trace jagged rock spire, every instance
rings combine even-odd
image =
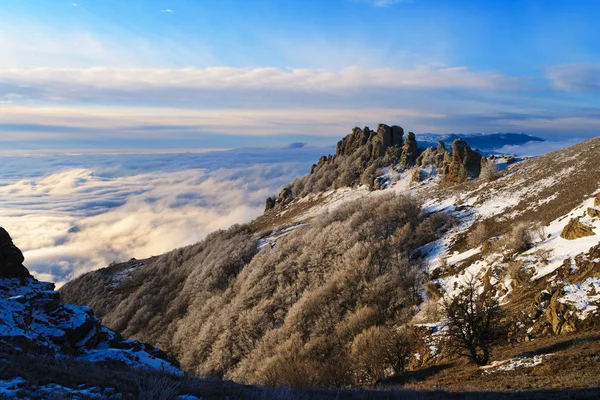
[[[20,249],[15,246],[10,235],[5,229],[0,227],[0,278],[26,278],[31,276],[27,268],[23,266],[24,257]]]

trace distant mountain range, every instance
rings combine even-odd
[[[516,146],[525,144],[529,142],[543,142],[544,139],[523,133],[453,133],[441,134],[426,133],[416,135],[420,147],[436,147],[438,142],[441,141],[449,147],[455,139],[462,139],[467,141],[471,147],[486,152],[506,146]]]

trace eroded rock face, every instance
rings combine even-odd
[[[415,134],[413,132],[409,132],[407,137],[402,147],[401,166],[407,167],[415,165],[416,161],[418,157],[418,147]]]
[[[596,207],[600,207],[600,194],[598,194],[595,196],[594,205]]]
[[[472,150],[465,141],[461,139],[458,139],[453,142],[452,149],[452,160],[449,165],[445,179],[448,183],[456,184],[464,182],[471,177],[475,177],[479,176],[481,167],[481,154],[477,151]]]
[[[447,151],[443,142],[439,141],[437,148],[433,147],[429,147],[420,154],[416,161],[417,166],[425,167],[429,165],[435,166],[438,171],[443,174],[447,169],[451,161],[451,154]]]
[[[15,246],[9,234],[5,229],[0,227],[0,278],[26,278],[31,276],[28,270],[23,265],[24,257],[20,249]]]
[[[125,340],[117,333],[101,325],[100,319],[95,316],[89,307],[61,303],[59,293],[55,291],[53,283],[40,282],[33,278],[22,264],[24,255],[13,245],[9,233],[0,227],[0,237],[2,241],[2,271],[3,275],[0,279],[0,356],[17,353],[33,353],[59,357],[72,357],[80,361],[99,362],[112,361],[128,365],[134,368],[162,370],[176,374],[182,374],[177,361],[159,349],[133,340]]]
[[[354,128],[351,134],[347,136],[338,142],[336,148],[336,156],[345,156],[350,155],[359,150],[363,150],[368,158],[376,158],[383,157],[388,149],[393,146],[400,147],[402,143],[404,132],[403,128],[396,126],[390,126],[383,124],[379,124],[376,131],[371,131],[368,127],[360,128]]]
[[[593,230],[590,226],[584,224],[577,218],[572,218],[569,222],[565,227],[562,232],[560,236],[565,239],[569,240],[573,240],[584,237],[590,236],[594,236],[595,234]]]

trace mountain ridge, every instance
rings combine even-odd
[[[403,156],[397,157],[381,171],[379,191],[364,185],[335,188],[288,199],[251,223],[212,234],[201,242],[143,262],[145,266],[131,270],[133,262],[86,274],[60,288],[64,298],[100,309],[107,324],[129,336],[155,343],[167,343],[166,349],[179,357],[185,370],[197,373],[219,375],[249,383],[292,386],[366,383],[351,348],[376,326],[418,337],[415,353],[406,362],[415,372],[453,359],[440,337],[439,305],[445,296],[452,296],[465,282],[467,275],[475,277],[482,287],[494,292],[516,323],[511,344],[596,331],[594,290],[600,267],[596,254],[600,221],[592,216],[599,190],[600,137],[546,155],[521,161],[504,157],[488,158],[501,171],[491,181],[471,175],[459,183],[445,184],[446,171],[440,173],[435,161],[396,168]],[[569,240],[561,237],[568,220],[574,218],[591,227],[595,235]],[[517,232],[528,232],[526,249],[513,247]],[[474,388],[485,387],[487,373],[474,370]],[[542,362],[545,366],[571,359],[568,353]],[[589,375],[573,377],[578,386],[590,387]],[[114,274],[129,270],[120,284],[113,288]],[[514,356],[508,349],[497,352]]]

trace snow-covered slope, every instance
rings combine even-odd
[[[100,319],[94,316],[90,307],[67,304],[60,304],[60,297],[52,283],[40,282],[33,278],[0,278],[0,359],[4,360],[19,354],[56,359],[71,359],[78,362],[105,363],[117,363],[126,367],[142,370],[155,371],[178,375],[183,375],[176,360],[157,348],[140,342],[122,339],[121,335],[102,325]],[[32,396],[36,393],[43,398],[52,394],[60,393],[68,398],[108,398],[101,388],[73,390],[53,385],[46,387],[36,387],[19,376],[7,381],[0,381],[0,393],[12,398],[28,393]]]

